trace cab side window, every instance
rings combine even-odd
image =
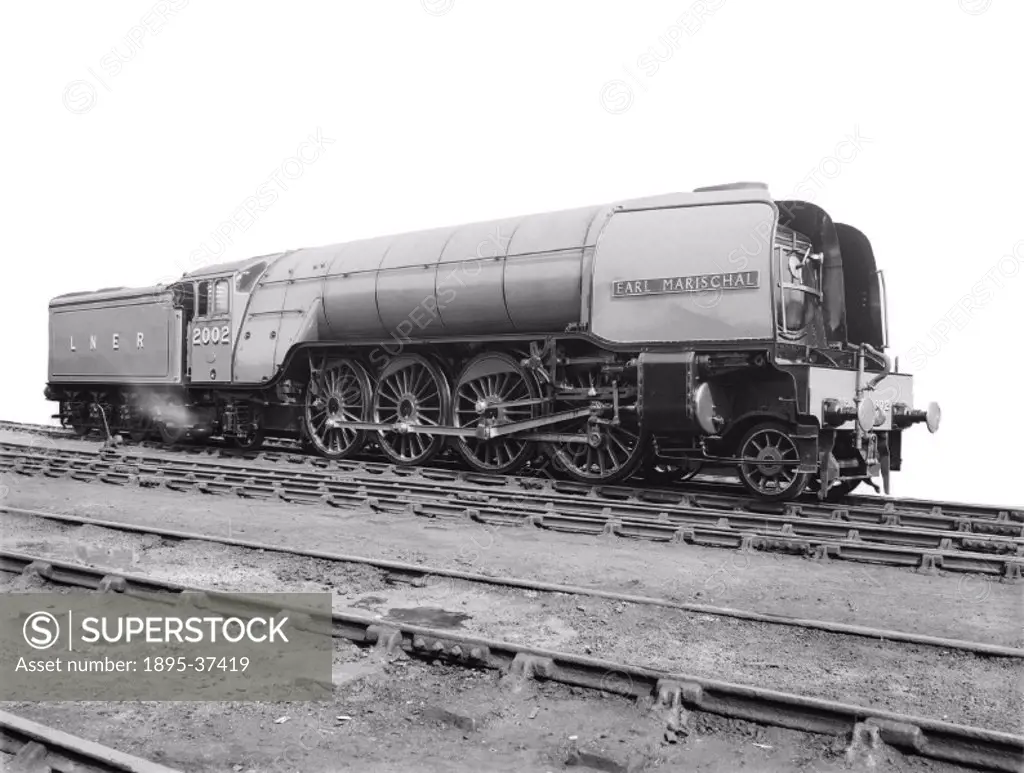
[[[229,309],[229,288],[227,279],[223,279],[215,282],[213,296],[213,307],[211,313],[214,315],[223,315],[228,313]]]
[[[210,313],[209,302],[209,282],[199,282],[198,287],[196,310],[196,315],[200,317],[205,317]]]

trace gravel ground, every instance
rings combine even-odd
[[[362,675],[336,686],[333,701],[318,703],[5,703],[0,708],[189,773],[331,773],[342,771],[517,771],[528,773],[573,769],[633,772],[642,770],[783,773],[826,773],[870,769],[878,773],[953,773],[961,768],[903,755],[888,747],[846,762],[846,741],[693,713],[686,720],[687,733],[674,743],[664,743],[665,716],[626,699],[550,684],[532,684],[519,691],[495,675],[405,660],[389,662],[342,645],[344,659],[359,660],[367,665]]]
[[[457,770],[562,770],[575,743],[599,769],[608,764],[699,770],[846,770],[841,742],[695,714],[690,736],[678,745],[664,745],[647,715],[628,702],[550,685],[530,685],[528,701],[489,676],[408,661],[381,665],[339,642],[342,671],[333,704],[199,703],[9,704],[4,708],[181,769],[202,771]],[[183,543],[95,528],[69,528],[3,515],[0,532],[5,547],[228,590],[331,590],[337,608],[581,653],[1021,733],[1024,674],[1017,663],[910,645],[887,643],[593,599],[492,588],[460,582],[426,585],[399,582],[372,568],[235,549],[211,543]],[[4,504],[322,550],[610,589],[646,595],[1024,647],[1024,597],[1021,586],[954,574],[925,575],[895,568],[553,533],[527,528],[492,528],[464,521],[335,509],[6,475],[0,478]],[[956,770],[884,749],[873,761],[880,771]],[[0,593],[27,589],[25,578],[0,579]],[[313,728],[320,742],[303,746]],[[466,731],[466,716],[478,720]]]
[[[171,541],[90,526],[74,527],[28,517],[0,515],[0,527],[6,549],[97,565],[222,590],[332,592],[336,611],[367,612],[381,619],[459,630],[482,636],[664,670],[720,679],[1017,733],[1024,715],[1024,673],[1019,660],[979,656],[952,650],[872,640],[786,626],[778,626],[601,599],[501,588],[460,581],[420,584],[394,580],[379,569],[207,543]]]

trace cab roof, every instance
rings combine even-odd
[[[227,275],[246,269],[260,262],[271,262],[285,253],[274,253],[271,254],[248,258],[230,262],[219,263],[201,267],[193,271],[183,274],[180,281]]]

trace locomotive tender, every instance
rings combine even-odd
[[[84,434],[95,428],[141,437],[158,431],[165,441],[221,435],[253,448],[267,435],[298,438],[330,459],[352,456],[372,441],[391,462],[420,466],[451,445],[474,470],[509,474],[544,455],[572,479],[595,483],[620,481],[636,473],[683,479],[705,462],[734,465],[745,488],[763,499],[793,499],[811,485],[825,499],[880,475],[888,492],[889,471],[901,468],[901,432],[916,422],[938,429],[939,407],[914,408],[911,376],[894,372],[887,355],[884,285],[867,237],[809,202],[773,200],[763,185],[742,183],[611,204],[291,251],[198,269],[167,286],[67,294],[51,300],[48,399],[59,401],[61,422]]]

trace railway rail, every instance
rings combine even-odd
[[[1024,736],[956,724],[679,673],[663,672],[631,665],[401,623],[380,624],[376,619],[345,613],[332,614],[331,634],[363,646],[373,645],[387,652],[399,652],[471,668],[502,671],[514,682],[531,679],[546,680],[652,702],[656,712],[678,712],[682,708],[813,733],[841,736],[857,731],[877,733],[883,741],[907,753],[997,771],[1019,771],[1024,761]],[[204,604],[215,606],[221,594],[215,591],[137,575],[113,574],[104,569],[0,550],[0,571],[33,574],[52,584],[125,593],[150,592],[205,594]]]
[[[0,770],[18,771],[22,773],[139,773],[177,773],[174,769],[100,745],[4,711],[0,711]]]
[[[176,541],[199,541],[259,551],[264,554],[276,553],[340,563],[373,567],[399,579],[413,579],[439,578],[546,593],[556,593],[598,598],[632,604],[672,608],[687,612],[725,617],[746,621],[804,628],[880,640],[952,649],[986,656],[1024,658],[1024,648],[918,634],[895,630],[770,614],[711,605],[682,602],[664,598],[625,593],[605,589],[478,573],[399,561],[289,547],[270,543],[199,532],[189,532],[139,524],[0,505],[0,513],[54,521],[66,526],[90,526],[141,535],[150,535]]]
[[[945,516],[951,518],[971,518],[1024,523],[1024,505],[988,505],[914,498],[885,498],[876,496],[848,495],[839,503],[821,503],[812,495],[793,503],[775,504],[750,499],[739,484],[726,475],[698,474],[695,478],[672,485],[661,483],[644,487],[632,485],[588,485],[551,478],[546,469],[514,476],[493,475],[467,471],[465,467],[449,464],[440,458],[430,467],[415,469],[391,464],[370,456],[340,461],[328,460],[302,448],[300,443],[279,439],[267,443],[261,451],[242,450],[213,439],[202,445],[183,444],[171,445],[147,441],[121,447],[124,453],[169,452],[191,457],[212,457],[253,462],[304,464],[336,472],[359,471],[407,476],[424,473],[463,471],[465,478],[493,485],[513,484],[538,485],[539,480],[549,481],[552,486],[568,492],[595,492],[601,495],[620,499],[636,497],[685,503],[688,499],[710,506],[751,509],[760,512],[786,512],[798,508],[802,512],[827,514],[842,508],[896,513],[905,518],[920,516]],[[88,440],[63,427],[0,420],[0,429],[55,438]]]
[[[979,573],[1014,581],[1024,573],[1024,522],[1003,513],[997,516],[954,517],[934,512],[903,513],[895,508],[837,507],[824,511],[791,503],[777,512],[719,508],[716,503],[688,497],[679,500],[633,489],[590,488],[524,479],[491,479],[483,483],[478,477],[453,471],[432,470],[399,476],[375,467],[334,471],[311,468],[286,470],[253,463],[206,458],[190,461],[165,455],[128,454],[121,452],[34,448],[0,442],[0,471],[127,485],[153,486],[338,507],[401,511],[427,517],[457,517],[492,525],[527,525],[566,532],[611,535],[716,547],[784,552],[823,560],[836,559],[936,570]]]

